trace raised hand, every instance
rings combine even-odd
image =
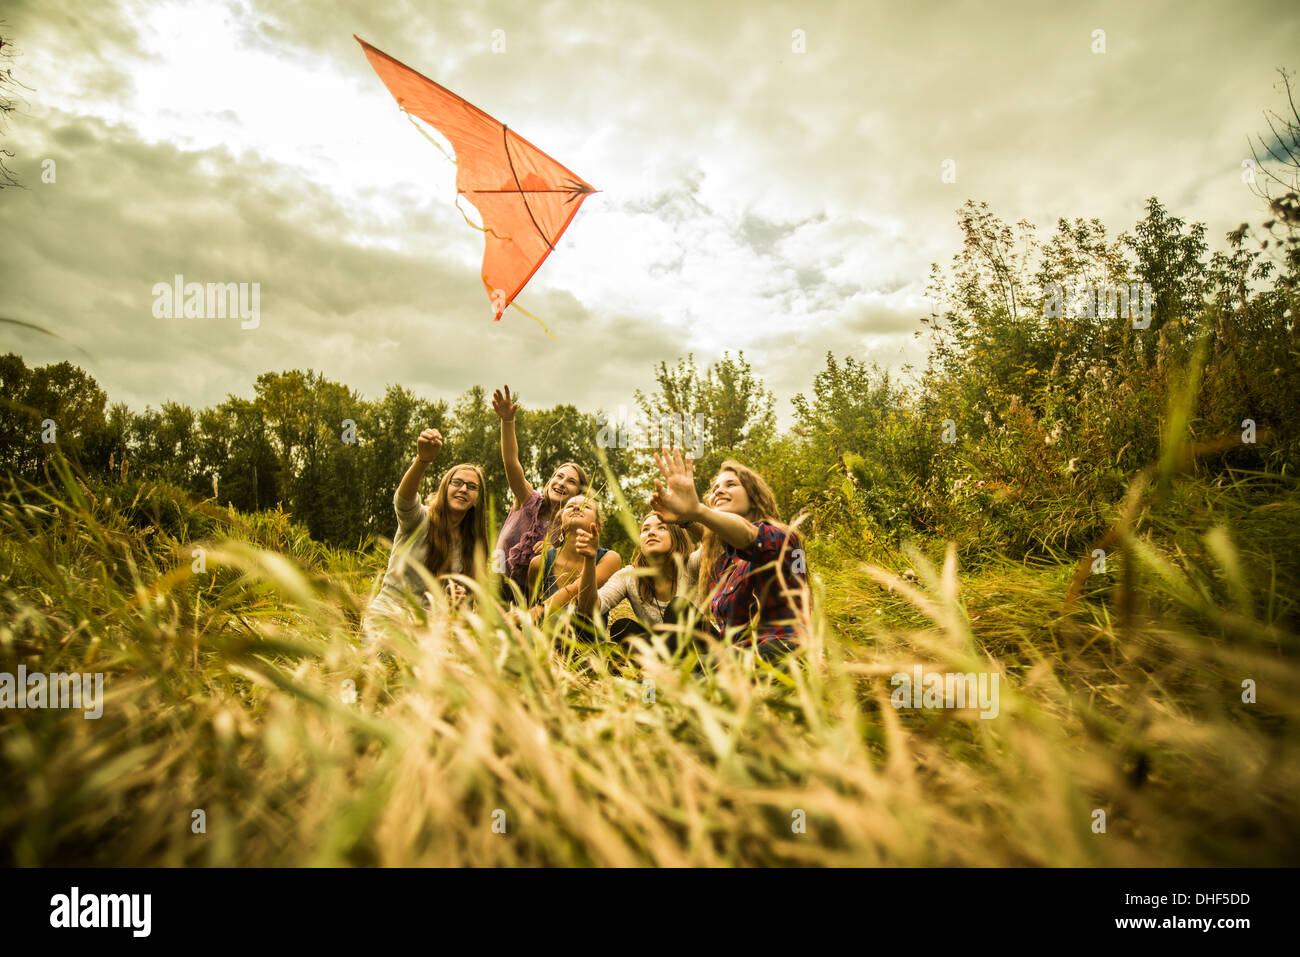
[[[494,411],[502,421],[513,421],[519,407],[512,399],[509,386],[505,384],[503,396],[502,388],[494,390],[492,405]]]
[[[693,472],[693,462],[689,456],[684,457],[680,449],[664,449],[654,454],[662,478],[654,481],[655,491],[650,500],[651,507],[662,520],[669,523],[682,524],[695,521],[702,508],[694,483]]]
[[[429,463],[439,454],[443,444],[443,438],[439,430],[433,428],[429,428],[422,431],[417,440],[417,456],[422,462]]]
[[[578,527],[575,531],[575,546],[578,553],[586,558],[594,559],[598,553],[599,541],[599,533],[596,523],[592,522],[588,528]]]

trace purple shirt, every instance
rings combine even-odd
[[[531,561],[535,554],[535,544],[544,537],[547,523],[540,518],[540,510],[545,502],[545,497],[541,491],[535,490],[530,498],[525,501],[521,507],[510,511],[501,529],[496,547],[497,565],[506,576],[516,582],[524,594],[528,594],[527,572]]]

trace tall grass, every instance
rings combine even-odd
[[[159,529],[139,507],[85,486],[64,467],[54,491],[14,490],[0,505],[0,671],[106,672],[104,717],[87,721],[79,711],[0,710],[0,844],[5,862],[23,865],[1117,865],[1294,864],[1300,859],[1300,679],[1294,628],[1300,505],[1294,484],[1244,474],[1216,488],[1170,466],[1161,503],[1138,491],[1106,573],[1076,579],[1074,555],[1027,564],[994,559],[965,574],[951,544],[881,553],[866,565],[819,541],[812,548],[816,610],[788,670],[735,653],[719,655],[701,675],[660,648],[640,645],[630,666],[501,612],[478,582],[478,612],[414,611],[412,626],[392,632],[389,664],[362,645],[357,624],[377,564],[314,544],[276,516],[250,519],[201,506],[207,538],[190,538],[191,524]],[[928,670],[999,673],[1000,713],[990,720],[971,710],[895,710],[889,677],[916,664]],[[1244,679],[1256,682],[1257,702],[1242,702]]]

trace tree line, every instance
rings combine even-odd
[[[510,504],[499,445],[499,423],[486,388],[476,385],[450,403],[393,384],[376,400],[310,370],[269,371],[256,377],[251,398],[229,395],[223,402],[198,410],[172,400],[139,412],[109,398],[87,371],[66,361],[29,369],[22,357],[11,352],[0,359],[0,468],[12,481],[41,482],[47,477],[50,455],[63,454],[88,478],[121,484],[141,480],[165,484],[196,499],[209,499],[247,513],[282,507],[314,537],[333,545],[356,546],[393,532],[392,492],[414,453],[414,437],[425,427],[439,428],[447,439],[438,465],[467,461],[482,465],[499,523]],[[652,417],[680,402],[706,424],[701,441],[714,451],[700,463],[706,468],[732,452],[744,453],[775,435],[773,403],[742,355],[724,358],[702,373],[691,357],[655,370],[660,390],[638,397],[643,416]],[[516,425],[522,465],[537,485],[568,459],[583,462],[608,504],[614,499],[594,449],[605,422],[569,403],[546,408],[521,408]],[[649,449],[621,448],[616,438],[603,452],[606,465],[631,502],[648,498]],[[436,468],[427,481],[431,486],[441,473]]]

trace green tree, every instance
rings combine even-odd
[[[724,459],[736,457],[762,473],[763,461],[776,438],[775,398],[754,372],[741,350],[734,359],[728,353],[701,373],[697,368],[692,354],[671,368],[662,361],[655,369],[656,389],[647,394],[638,389],[635,394],[643,418],[651,425],[651,440],[667,441],[667,436],[657,427],[667,419],[689,425],[703,452],[696,460],[696,473],[701,482],[707,481]],[[640,483],[652,488],[653,479],[652,450],[640,450],[628,465],[645,479]]]
[[[22,358],[13,352],[0,357],[0,469],[13,477],[33,477],[38,459],[35,445],[39,440],[41,415],[25,402],[30,372]]]
[[[67,361],[34,368],[25,378],[25,386],[20,403],[40,418],[31,423],[29,433],[35,441],[33,446],[38,462],[37,471],[56,448],[84,469],[81,452],[88,446],[93,450],[106,425],[105,414],[107,396],[92,377],[83,370]],[[54,422],[54,443],[39,442],[46,420]]]
[[[348,387],[329,381],[312,370],[260,374],[255,385],[256,401],[263,415],[285,479],[290,511],[309,528],[313,536],[334,543],[356,542],[364,522],[360,515],[366,496],[357,488],[361,473],[360,458],[353,443],[344,442],[345,420],[356,422],[361,400]]]
[[[437,428],[447,435],[451,430],[447,403],[441,400],[434,402],[419,399],[407,388],[390,384],[380,400],[363,404],[358,417],[359,442],[363,460],[363,472],[360,480],[363,491],[363,533],[372,536],[392,536],[394,528],[393,496],[399,481],[414,456],[416,436],[425,428]],[[424,493],[429,491],[427,478]]]
[[[1203,257],[1208,247],[1204,239],[1205,225],[1197,222],[1184,232],[1185,222],[1179,218],[1171,216],[1154,195],[1147,200],[1147,216],[1135,225],[1135,234],[1122,234],[1121,239],[1136,258],[1136,270],[1141,280],[1151,286],[1154,297],[1151,326],[1144,339],[1149,346],[1163,326],[1174,320],[1185,319],[1194,323],[1200,315],[1203,305],[1205,267]]]
[[[270,438],[264,415],[257,403],[231,395],[219,406],[199,412],[198,469],[206,486],[214,483],[218,500],[242,511],[251,512],[273,507],[282,498],[280,481],[281,465]]]
[[[895,536],[914,527],[915,488],[931,480],[933,459],[941,447],[938,430],[927,428],[915,405],[913,393],[894,382],[889,373],[848,356],[841,364],[828,352],[825,368],[815,375],[811,400],[799,393],[793,400],[796,416],[794,431],[798,450],[789,504],[794,511],[811,510],[828,525],[848,526],[855,538],[868,522],[877,530]]]

